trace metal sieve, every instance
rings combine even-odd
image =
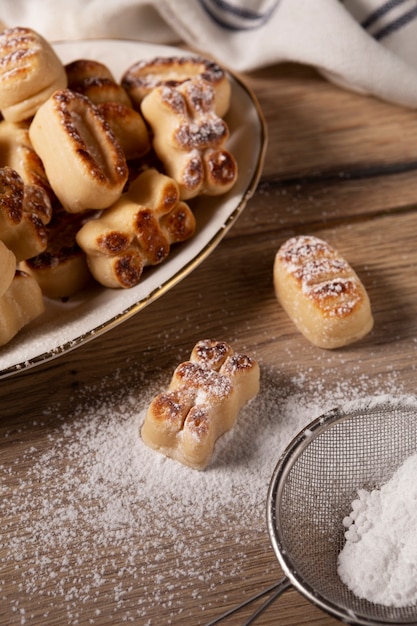
[[[263,595],[270,594],[269,598],[244,624],[250,624],[274,600],[291,585],[316,606],[345,623],[372,626],[392,624],[417,624],[417,606],[397,608],[369,602],[356,596],[341,580],[337,572],[337,558],[345,543],[342,519],[351,512],[351,504],[360,488],[371,490],[379,488],[389,480],[405,459],[417,451],[417,397],[407,397],[396,400],[389,397],[378,398],[350,403],[342,408],[337,408],[315,420],[295,437],[286,449],[275,468],[269,487],[267,501],[267,523],[272,545],[285,577],[279,583],[244,602],[209,624],[215,624]]]

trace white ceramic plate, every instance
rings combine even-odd
[[[239,174],[237,183],[227,195],[216,197],[194,199],[190,204],[195,212],[198,230],[190,241],[172,248],[168,259],[161,265],[145,271],[138,286],[128,290],[113,290],[97,287],[64,303],[46,300],[46,312],[26,327],[10,342],[0,349],[0,379],[12,375],[56,357],[90,340],[125,320],[165,293],[189,273],[205,258],[210,254],[236,220],[255,189],[262,169],[266,145],[266,129],[260,109],[253,95],[237,77],[231,75],[232,92],[231,105],[227,118],[231,136],[228,146],[238,160]],[[117,40],[85,40],[57,43],[55,49],[64,63],[81,58],[92,58],[106,64],[118,80],[126,69],[139,59],[160,56],[185,55],[184,51],[172,47]]]

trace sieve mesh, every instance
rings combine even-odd
[[[272,479],[268,499],[268,522],[272,543],[282,567],[294,586],[318,606],[349,623],[362,624],[394,624],[417,623],[417,606],[398,608],[375,604],[359,598],[344,585],[337,573],[337,557],[344,544],[343,518],[350,513],[352,501],[357,497],[357,489],[362,488],[370,490],[381,487],[393,474],[406,458],[417,451],[417,403],[415,399],[407,402],[375,401],[353,406],[346,411],[335,410],[314,422],[294,440],[277,466]]]

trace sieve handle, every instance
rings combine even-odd
[[[213,626],[219,623],[226,618],[259,599],[269,594],[271,594],[269,598],[251,615],[249,619],[242,624],[242,626],[248,626],[253,623],[258,616],[287,589],[291,586],[289,578],[285,577],[277,583],[253,596],[206,624],[205,626]]]

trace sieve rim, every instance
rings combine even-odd
[[[385,626],[397,623],[389,619],[376,620],[363,616],[352,610],[347,609],[336,604],[311,587],[296,570],[293,566],[291,556],[286,551],[279,514],[277,514],[277,506],[280,500],[285,484],[286,478],[294,464],[309,444],[333,425],[352,418],[352,413],[358,410],[365,411],[385,405],[393,410],[398,410],[402,407],[413,408],[417,411],[417,397],[413,395],[404,396],[397,398],[385,395],[347,403],[342,406],[337,406],[313,420],[298,433],[289,443],[279,458],[274,469],[268,488],[266,505],[267,523],[268,534],[276,557],[285,577],[289,580],[293,587],[315,606],[345,623],[361,626]],[[409,626],[417,626],[417,620],[400,622]]]

